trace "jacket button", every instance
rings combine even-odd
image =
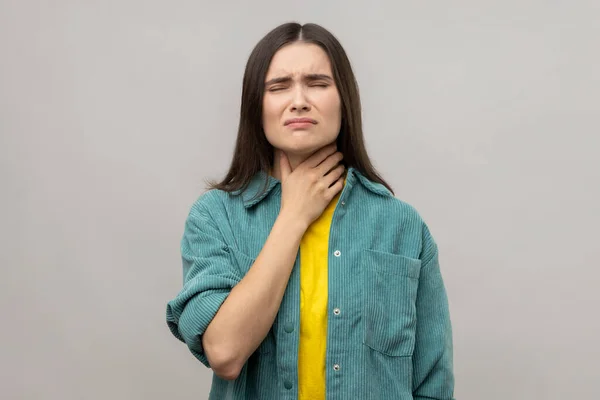
[[[289,390],[290,389],[291,389],[293,385],[292,386],[292,382],[288,381],[285,381],[284,383],[284,387]]]
[[[286,324],[284,328],[286,333],[290,333],[293,332],[294,328],[292,324]]]

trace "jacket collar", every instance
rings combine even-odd
[[[248,208],[253,206],[268,196],[271,191],[277,186],[281,184],[279,180],[263,171],[260,171],[254,175],[246,189],[242,193],[241,190],[233,192],[237,195],[241,193],[243,201],[244,207]],[[373,193],[383,196],[389,196],[393,197],[393,194],[383,185],[379,183],[373,182],[363,175],[356,169],[354,167],[350,167],[347,172],[346,180],[346,184],[350,189],[357,181],[367,189]],[[255,197],[256,194],[260,192],[266,180],[268,181],[266,189],[263,193]]]

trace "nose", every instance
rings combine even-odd
[[[304,91],[302,87],[297,87],[294,91],[292,101],[290,107],[290,111],[294,112],[301,111],[310,111],[311,107],[305,95]]]

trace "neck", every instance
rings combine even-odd
[[[280,151],[275,151],[274,162],[269,171],[269,175],[281,181]],[[304,161],[311,156],[311,154],[305,155],[301,155],[295,154],[285,153],[290,163],[291,168],[292,172]],[[347,176],[348,168],[346,168],[342,175],[346,178]]]
[[[292,172],[303,162],[308,158],[309,158],[311,154],[305,155],[289,153],[285,152],[286,155],[291,167]],[[269,172],[270,175],[277,179],[281,181],[281,166],[280,168],[281,151],[275,151],[274,161]]]

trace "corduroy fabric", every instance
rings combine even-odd
[[[447,297],[438,259],[438,248],[426,224],[414,207],[396,198],[382,185],[369,180],[353,168],[349,168],[344,188],[334,211],[329,239],[328,284],[328,312],[326,354],[326,400],[403,400],[416,399],[453,400],[454,387],[452,332]],[[277,179],[260,171],[245,191],[230,194],[217,190],[207,191],[195,201],[186,220],[181,246],[183,265],[183,288],[167,306],[167,324],[174,336],[186,343],[193,355],[206,366],[210,366],[201,346],[201,336],[231,290],[245,275],[260,252],[279,213],[281,201],[281,185]],[[276,319],[266,338],[244,366],[238,378],[233,381],[222,380],[214,374],[209,400],[297,399],[300,290],[299,269],[299,251]],[[266,181],[268,190],[260,196],[254,196]],[[337,308],[341,311],[337,315],[332,311]]]

